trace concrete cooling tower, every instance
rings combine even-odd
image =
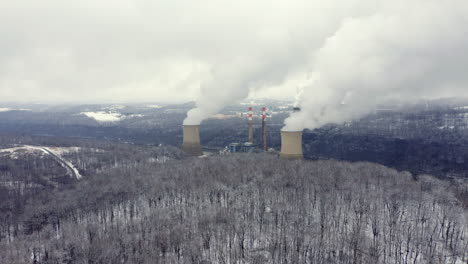
[[[281,131],[281,149],[280,156],[281,158],[290,159],[303,159],[302,140],[303,131]]]
[[[203,155],[202,148],[200,141],[199,130],[200,125],[184,125],[183,128],[183,140],[182,149],[188,153],[194,156],[198,156]]]

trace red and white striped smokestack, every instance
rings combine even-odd
[[[249,138],[248,142],[253,143],[253,111],[252,107],[249,107],[248,118],[249,121],[248,122],[249,127],[248,128],[248,138]]]
[[[263,107],[262,110],[262,145],[264,151],[267,151],[267,140],[266,123],[266,117],[267,119],[266,111],[266,107]]]

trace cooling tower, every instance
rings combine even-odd
[[[202,150],[202,148],[200,142],[199,129],[200,125],[184,125],[183,128],[183,140],[182,149],[188,153],[194,156],[198,156],[203,155]]]
[[[281,131],[281,149],[280,156],[281,158],[290,159],[303,159],[302,140],[303,131]]]

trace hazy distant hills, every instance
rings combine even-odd
[[[306,130],[303,139],[305,157],[314,161],[286,161],[273,154],[250,154],[216,155],[202,158],[190,157],[178,148],[182,141],[181,124],[190,105],[161,105],[147,106],[87,105],[37,110],[5,110],[0,113],[0,263],[31,263],[31,258],[41,263],[114,263],[124,260],[130,263],[221,263],[239,262],[260,263],[285,262],[292,263],[359,262],[366,263],[431,262],[467,262],[466,247],[468,195],[466,181],[468,169],[467,109],[463,105],[419,105],[403,108],[387,106],[360,120],[339,125],[328,125],[313,131]],[[221,115],[203,122],[201,128],[202,144],[215,148],[247,139],[246,105],[226,107]],[[280,149],[280,127],[290,111],[290,105],[278,102],[269,106],[268,133],[268,146]],[[258,117],[254,121],[254,141],[260,143],[260,123]],[[70,166],[78,171],[80,178],[70,172]],[[440,176],[441,180],[425,174]]]
[[[422,101],[409,105],[393,102],[378,107],[375,112],[362,119],[340,125],[328,125],[313,131],[305,130],[304,141],[305,156],[310,159],[336,159],[356,161],[371,161],[417,173],[430,173],[443,177],[449,175],[457,177],[467,177],[468,165],[468,102],[463,99],[442,99],[434,101]],[[103,104],[69,105],[2,104],[0,114],[0,133],[62,137],[74,137],[149,145],[170,145],[178,147],[182,142],[182,131],[181,126],[187,111],[193,107],[194,103],[174,104],[143,103],[145,104]],[[247,126],[246,113],[249,106],[254,106],[254,142],[261,143],[261,123],[258,117],[263,106],[268,107],[268,146],[280,150],[280,132],[284,119],[291,113],[292,101],[256,100],[228,106],[218,115],[203,122],[201,128],[201,140],[206,147],[222,149],[231,142],[242,142],[247,140]]]

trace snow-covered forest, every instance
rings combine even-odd
[[[427,175],[416,176],[370,163],[353,163],[333,161],[286,161],[268,154],[222,156],[205,158],[173,159],[162,162],[139,160],[139,155],[134,151],[135,160],[129,153],[126,164],[119,164],[118,158],[109,161],[114,165],[104,170],[96,168],[73,187],[54,190],[40,195],[28,203],[14,225],[2,225],[0,239],[0,263],[466,263],[468,259],[467,221],[468,187],[460,181],[442,181]],[[66,156],[76,164],[94,160],[91,153],[84,155]]]

